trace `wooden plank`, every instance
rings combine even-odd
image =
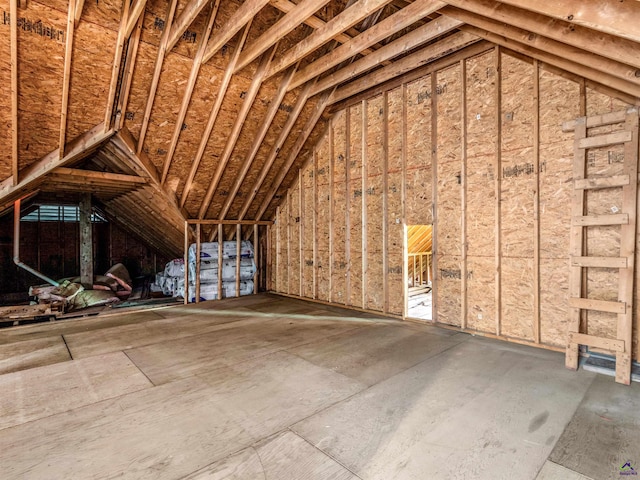
[[[432,72],[430,79],[430,83],[432,95],[430,100],[431,112],[431,128],[431,166],[432,182],[431,186],[432,190],[432,216],[433,222],[432,226],[433,232],[432,248],[433,258],[433,270],[434,272],[432,284],[432,318],[437,324],[438,320],[438,291],[439,287],[438,276],[438,266],[439,256],[437,236],[438,226],[438,210],[437,206],[438,190],[438,151],[436,146],[438,145],[438,131],[437,126],[438,122],[437,109],[437,95],[432,94],[437,91],[437,72]],[[420,285],[422,285],[423,276],[422,256],[420,256]]]
[[[501,209],[502,186],[501,182],[502,170],[502,75],[501,50],[499,46],[496,46],[494,54],[496,77],[495,99],[494,99],[496,111],[495,115],[497,124],[496,155],[494,163],[494,198],[495,206],[494,210],[495,220],[494,232],[495,246],[494,254],[495,256],[495,311],[496,335],[500,337],[502,326],[502,266],[501,217]]]
[[[19,173],[19,161],[18,144],[19,140],[18,131],[19,127],[18,118],[18,49],[17,26],[17,20],[10,23],[10,42],[11,82],[11,145],[12,177],[11,181],[13,186],[17,186],[20,180]],[[10,18],[14,19],[18,19],[17,8],[17,4],[18,0],[10,0]]]
[[[578,267],[601,268],[627,268],[628,262],[626,257],[589,257],[581,256],[579,257],[571,257],[571,266]]]
[[[587,128],[592,128],[625,122],[626,112],[624,111],[617,111],[599,115],[586,117],[586,124]],[[576,128],[577,120],[573,120],[569,121],[563,122],[562,127],[563,132],[568,132],[572,131]]]
[[[188,81],[184,91],[181,104],[167,152],[163,164],[163,168],[160,183],[164,184],[166,180],[173,157],[182,129],[186,115],[200,70],[205,49],[213,28],[215,18],[220,4],[220,0],[216,0],[211,9],[204,30],[201,35],[200,43],[192,64]],[[171,49],[168,45],[167,50]]]
[[[418,68],[427,65],[436,60],[468,46],[478,42],[479,38],[475,35],[459,32],[396,61],[390,65],[370,73],[366,76],[340,87],[331,99],[331,103],[336,103],[379,84],[400,76]],[[355,69],[366,71],[375,65],[370,64],[370,54],[366,57],[353,63],[351,71]],[[354,78],[350,73],[347,78]],[[327,78],[336,78],[332,76]]]
[[[632,132],[628,131],[622,131],[613,133],[595,136],[582,139],[580,141],[579,148],[596,148],[628,142],[631,140]]]
[[[620,256],[628,258],[627,268],[619,270],[619,293],[618,300],[625,303],[628,307],[626,312],[618,316],[617,338],[625,342],[625,351],[616,356],[616,382],[629,385],[631,381],[631,367],[633,344],[634,299],[638,286],[634,286],[635,274],[637,239],[637,217],[638,183],[633,182],[623,187],[622,198],[622,209],[629,215],[629,222],[620,228]],[[628,109],[624,128],[632,134],[631,141],[625,144],[624,157],[624,174],[634,179],[638,177],[639,137],[639,118],[637,109]]]
[[[622,353],[625,349],[625,342],[621,340],[612,339],[574,332],[569,332],[568,339],[569,343],[589,346]]]
[[[298,172],[298,191],[299,195],[298,200],[299,224],[299,240],[298,249],[299,256],[298,260],[299,264],[299,295],[304,298],[304,244],[305,226],[306,222],[304,216],[305,206],[303,185],[303,171],[301,168]]]
[[[442,14],[454,18],[472,26],[502,37],[508,41],[515,41],[533,48],[590,68],[595,71],[608,74],[616,78],[634,83],[640,84],[640,80],[634,76],[636,68],[629,65],[625,62],[621,62],[612,59],[607,55],[603,57],[586,50],[568,45],[541,35],[534,35],[529,31],[524,29],[516,22],[512,21],[507,24],[496,19],[492,16],[485,17],[459,8],[449,6],[440,10]]]
[[[291,90],[332,68],[367,48],[389,37],[389,32],[398,31],[411,25],[419,19],[431,14],[444,5],[442,2],[430,0],[417,0],[362,33],[353,39],[327,53],[298,72],[289,88]],[[429,22],[429,29],[443,34],[452,29],[459,23],[454,20],[442,17]]]
[[[629,225],[629,214],[625,213],[623,214],[603,215],[577,216],[572,218],[572,225],[577,226],[597,226],[620,225]]]
[[[345,304],[348,306],[352,304],[351,295],[351,230],[351,198],[350,194],[351,176],[351,112],[350,108],[346,108],[345,113],[345,137],[346,141],[345,148],[345,204],[344,208],[345,218],[345,263],[346,267],[345,276]]]
[[[275,222],[267,220],[257,221],[259,220],[228,220],[206,219],[189,219],[186,221],[190,224],[213,225],[246,225],[250,226],[255,225],[271,225]]]
[[[620,2],[608,5],[608,8],[599,8],[597,4],[585,4],[577,0],[559,2],[552,0],[539,0],[534,3],[524,0],[503,0],[503,3],[518,7],[557,19],[568,20],[572,23],[620,37],[640,42],[640,26],[633,20],[640,17],[640,2]]]
[[[384,92],[383,96],[382,129],[382,207],[381,217],[382,225],[381,231],[382,233],[382,271],[383,277],[382,281],[383,293],[383,313],[389,313],[389,289],[388,278],[389,258],[388,245],[389,241],[388,214],[389,210],[388,203],[389,147],[389,109],[388,92]]]
[[[148,183],[146,179],[134,175],[118,174],[108,172],[104,172],[85,170],[63,167],[58,167],[50,173],[50,177],[54,176],[66,177],[70,181],[90,184],[95,181],[102,183],[133,184],[135,185]]]
[[[362,273],[361,277],[362,293],[362,308],[366,310],[368,305],[367,298],[367,292],[366,288],[368,273],[368,225],[367,204],[368,176],[367,142],[368,132],[368,102],[365,98],[361,104],[362,117],[361,134],[361,147],[362,163],[361,176],[362,186],[361,190],[362,206],[362,236],[361,240],[362,250]]]
[[[402,264],[403,302],[403,319],[408,315],[408,301],[409,297],[408,290],[408,239],[406,198],[407,192],[407,162],[408,140],[408,132],[409,126],[408,122],[407,95],[407,85],[403,83],[401,87],[402,99],[401,125],[402,137],[401,164],[402,175],[401,186],[401,210],[403,230],[402,251],[402,256],[403,260]]]
[[[217,33],[207,49],[203,59],[204,63],[208,62],[216,53],[244,27],[246,32],[249,27],[254,16],[265,6],[269,3],[269,0],[247,0],[236,10],[234,14]]]
[[[534,278],[533,333],[534,343],[539,344],[541,340],[541,301],[540,294],[541,288],[540,261],[541,257],[540,246],[540,234],[541,230],[540,221],[540,79],[539,62],[536,60],[533,61],[534,117],[533,122],[533,149],[534,171],[535,180],[534,187],[534,198],[533,249],[534,262],[533,271]]]
[[[186,306],[189,302],[189,294],[188,290],[189,282],[189,273],[188,264],[189,260],[188,256],[189,246],[189,225],[186,220],[184,223],[184,252],[183,256],[184,266],[184,280],[185,290],[183,298],[183,302]]]
[[[271,102],[258,131],[255,136],[251,146],[246,155],[243,162],[241,171],[237,174],[235,182],[222,208],[219,218],[224,219],[228,213],[231,206],[240,188],[243,184],[257,154],[269,130],[285,96],[287,91],[287,86],[293,77],[296,70],[295,66],[290,69],[282,78],[278,90]]]
[[[392,0],[357,0],[354,4],[344,10],[329,21],[324,25],[298,43],[275,61],[272,65],[267,75],[268,79],[280,71],[296,63],[306,56],[332,39],[337,35],[352,27],[377,10],[388,4]]]
[[[45,337],[17,341],[4,344],[0,344],[0,379],[4,377],[8,373],[20,371],[71,360],[69,352],[61,335],[50,334]],[[9,329],[11,330],[24,331],[24,326],[19,329]]]
[[[140,15],[139,19],[134,29],[134,31],[128,42],[125,67],[125,73],[122,83],[121,92],[118,97],[118,109],[122,112],[126,112],[127,110],[131,87],[133,80],[134,73],[140,41],[142,31],[142,27],[144,19],[144,15]],[[116,129],[121,130],[124,126],[126,115],[120,115],[120,119],[117,125]]]
[[[236,256],[235,287],[236,289],[235,296],[238,297],[240,296],[240,276],[241,254],[241,248],[242,238],[241,229],[241,225],[238,224],[236,227]],[[223,277],[219,277],[219,284],[221,281]],[[218,261],[221,262],[221,257]]]
[[[292,192],[290,189],[287,193],[286,208],[286,245],[287,257],[286,261],[287,279],[287,294],[291,295],[291,274],[292,270],[291,259],[291,238],[292,234],[291,231],[292,227],[291,222],[291,214]]]
[[[130,6],[130,13],[129,13],[125,29],[124,38],[127,39],[130,37],[133,31],[141,16],[143,16],[147,0],[136,0],[132,9]]]
[[[462,331],[467,328],[468,305],[468,263],[467,254],[468,250],[467,241],[467,191],[468,187],[467,172],[467,115],[468,111],[467,100],[467,78],[466,59],[460,60],[461,87],[461,121],[460,119],[461,131],[460,135],[461,141],[461,169],[460,173],[461,189],[461,228],[460,232],[461,238],[460,242],[461,248],[461,319],[460,323]]]
[[[322,78],[312,92],[317,93],[353,79],[370,70],[379,66],[382,61],[388,60],[405,53],[460,26],[462,22],[442,17],[424,25],[368,55]],[[398,61],[373,73],[375,80],[368,83],[367,88],[426,64],[473,42],[476,38],[465,34],[456,34],[421,50],[419,55],[415,53]],[[347,97],[340,95],[340,99]]]
[[[313,287],[312,298],[317,300],[318,296],[319,283],[318,278],[319,272],[318,265],[318,161],[317,144],[313,149],[313,170],[312,168],[313,176],[313,197],[314,201],[313,210],[313,229],[312,233],[313,237]]]
[[[266,270],[265,274],[266,280],[266,288],[267,292],[272,291],[271,280],[272,263],[272,259],[271,230],[272,226],[268,225],[266,228],[267,232],[266,233],[266,243],[267,241],[266,250],[267,254],[266,255]]]
[[[218,242],[218,290],[217,299],[219,300],[223,298],[223,292],[222,271],[223,261],[222,263],[223,255],[224,230],[222,224],[218,224],[217,232]]]
[[[589,28],[569,23],[566,18],[560,19],[554,19],[493,0],[453,0],[446,3],[495,20],[527,30],[537,36],[545,37],[609,58],[640,68],[640,58],[630,58],[628,52],[636,48],[634,42],[604,33],[596,32]]]
[[[592,310],[612,313],[623,314],[627,311],[626,304],[621,302],[607,301],[574,297],[570,297],[569,302],[571,307],[584,310]]]
[[[123,4],[122,16],[118,34],[112,67],[111,77],[109,91],[108,95],[104,121],[104,128],[105,132],[111,129],[112,117],[115,105],[114,104],[118,86],[118,82],[121,66],[121,61],[125,43],[127,39],[125,36],[125,27],[129,16],[130,6],[130,2],[126,1]]]
[[[239,72],[278,41],[279,39],[283,38],[297,27],[306,19],[325,6],[330,0],[303,0],[293,9],[267,30],[244,51],[237,62],[234,73]]]
[[[329,208],[329,217],[328,221],[329,225],[328,238],[329,259],[328,278],[328,299],[331,304],[333,301],[333,270],[335,261],[334,246],[335,231],[334,224],[334,186],[335,188],[334,179],[335,166],[334,151],[334,142],[335,134],[334,117],[332,117],[329,124],[329,181],[329,194],[328,198]]]
[[[288,173],[308,138],[318,122],[328,103],[330,96],[330,92],[327,92],[319,98],[311,115],[298,135],[296,140],[290,152],[287,160],[280,170],[277,176],[272,183],[263,203],[258,211],[257,218],[261,218],[275,195],[281,186],[284,179]],[[276,144],[280,146],[280,137]]]
[[[629,175],[617,175],[617,176],[580,179],[574,181],[574,189],[592,189],[611,188],[624,186],[629,184],[630,179]]]
[[[94,280],[94,272],[93,265],[94,261],[93,254],[93,228],[91,220],[92,208],[91,193],[83,193],[80,196],[79,213],[80,249],[80,276],[82,285],[87,289],[93,288]]]
[[[172,0],[168,6],[165,21],[165,27],[161,38],[155,63],[153,77],[149,88],[149,92],[145,104],[145,111],[138,140],[136,152],[138,155],[142,152],[147,131],[153,107],[164,60],[167,50],[167,44],[177,4],[177,0]],[[108,123],[108,119],[104,122]]]
[[[75,15],[75,27],[77,27],[81,17],[85,1],[86,0],[76,0]]]
[[[260,263],[262,259],[260,253],[259,231],[259,227],[257,224],[253,226],[254,256],[254,260],[256,265],[256,270],[253,278],[254,284],[254,295],[258,294],[261,278],[261,263]]]
[[[211,134],[212,132],[223,102],[232,77],[234,68],[243,46],[247,38],[250,27],[250,23],[245,28],[241,37],[230,59],[221,81],[219,89],[215,100],[212,106],[203,135],[189,172],[179,203],[182,208],[191,190],[195,176],[199,167]],[[203,62],[207,61],[203,57]]]
[[[196,268],[195,291],[195,303],[200,303],[201,279],[201,251],[202,225],[198,223],[196,226]],[[188,285],[189,284],[185,283],[185,294],[188,295]],[[185,270],[189,269],[189,264],[188,261],[185,265]],[[220,277],[218,277],[218,281],[221,281]]]
[[[179,17],[175,20],[171,26],[167,42],[167,51],[171,51],[187,29],[207,4],[212,3],[208,0],[191,0],[182,10]],[[219,4],[219,0],[216,0],[212,10],[217,10]]]

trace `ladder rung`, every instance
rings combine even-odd
[[[578,267],[612,268],[627,268],[628,262],[626,257],[571,257],[571,266]]]
[[[582,149],[595,148],[629,142],[632,138],[632,133],[629,131],[621,131],[618,132],[591,137],[583,138],[578,141],[578,147]]]
[[[612,339],[590,335],[574,332],[569,332],[568,339],[569,343],[575,343],[580,345],[584,345],[619,352],[624,352],[625,342],[622,340]]]
[[[595,226],[618,225],[625,225],[629,223],[629,216],[625,213],[626,214],[605,215],[601,215],[583,216],[573,217],[573,226]]]
[[[629,175],[618,175],[620,176],[603,177],[597,178],[581,179],[575,180],[574,185],[575,189],[593,189],[608,188],[619,187],[629,185],[630,182]]]
[[[626,314],[626,302],[607,301],[591,299],[573,297],[568,300],[571,307],[586,310],[592,310],[612,313],[621,314]]]
[[[626,111],[618,111],[594,116],[569,121],[563,123],[562,128],[563,132],[567,132],[574,131],[577,124],[581,121],[586,123],[587,128],[591,128],[618,123],[621,123],[625,121],[627,113]]]

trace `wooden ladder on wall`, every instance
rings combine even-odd
[[[566,367],[572,369],[578,369],[579,346],[583,345],[613,352],[616,357],[616,382],[629,385],[631,380],[634,281],[635,271],[636,219],[638,184],[638,108],[632,108],[625,111],[590,117],[583,117],[563,124],[563,131],[575,131],[573,176],[574,182],[570,244],[570,268],[569,289],[570,318],[566,354]],[[624,143],[624,155],[623,174],[614,176],[587,178],[587,150]],[[585,268],[619,269],[618,301],[608,301],[585,298]],[[601,257],[587,256],[585,229],[595,226],[611,226],[620,225],[620,253],[618,257]],[[588,189],[622,188],[622,202],[621,211],[610,215],[588,215],[586,197]],[[617,314],[617,338],[607,338],[588,334],[588,316],[584,314],[590,310]],[[624,130],[589,137],[588,128],[624,123]]]

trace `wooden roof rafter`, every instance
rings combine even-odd
[[[238,43],[230,59],[222,79],[217,96],[212,106],[205,129],[203,134],[183,189],[182,195],[179,202],[180,207],[183,207],[191,190],[195,176],[198,170],[214,126],[231,80],[235,66],[243,46],[247,38],[251,23],[250,21],[245,27]]]
[[[180,135],[182,128],[198,77],[209,38],[213,29],[214,21],[220,5],[220,0],[215,0],[212,6],[195,56],[192,65],[189,77],[175,124],[173,133],[163,165],[163,170],[161,176],[161,184],[165,183]]]

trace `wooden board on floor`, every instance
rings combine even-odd
[[[72,360],[63,339],[60,335],[46,337],[7,344],[0,345],[0,374],[14,372],[27,369]]]
[[[134,366],[124,353],[120,352],[81,360],[59,363],[3,375],[0,375],[0,391],[12,393],[0,396],[0,429],[6,428],[29,422],[111,398],[141,390],[152,386],[151,382]]]
[[[618,478],[620,474],[620,467],[628,461],[636,468],[640,442],[640,423],[635,412],[640,411],[640,384],[634,382],[629,386],[615,384],[613,378],[598,374],[585,395],[573,418],[556,444],[550,456],[550,460],[569,469],[594,478]],[[602,445],[606,438],[607,449]]]
[[[356,478],[350,472],[297,435],[289,431],[284,431],[234,455],[213,464],[189,476],[184,480],[224,480],[255,479],[260,478],[284,480],[314,479],[351,480]]]

